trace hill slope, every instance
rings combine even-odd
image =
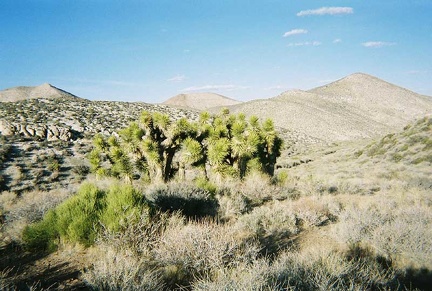
[[[185,107],[194,109],[199,110],[206,110],[213,107],[228,106],[239,104],[242,103],[235,100],[218,94],[212,93],[189,93],[185,94],[180,94],[173,97],[162,103],[166,105]]]
[[[22,100],[41,98],[53,99],[60,98],[78,98],[78,97],[70,93],[55,87],[50,84],[46,83],[39,86],[32,87],[22,86],[6,89],[0,92],[0,102],[14,102]]]
[[[277,126],[302,132],[315,138],[328,142],[348,140],[372,137],[392,131],[399,130],[408,122],[432,113],[432,99],[365,74],[357,73],[332,83],[307,91],[296,90],[285,92],[276,97],[264,100],[256,100],[229,107],[232,112],[243,112],[248,115],[256,115],[261,118],[272,118]]]

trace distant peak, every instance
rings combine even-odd
[[[369,77],[372,76],[365,73],[360,72],[356,72],[348,76],[367,76]]]
[[[356,72],[356,73],[351,74],[341,80],[346,79],[378,79],[377,77],[364,73],[360,72]]]
[[[39,86],[37,87],[46,88],[51,88],[55,87],[48,83],[44,83]]]

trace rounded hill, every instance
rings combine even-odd
[[[48,99],[65,98],[80,98],[68,92],[53,86],[53,85],[46,83],[39,86],[23,86],[15,87],[7,89],[0,91],[0,102],[15,102],[23,100],[31,99],[44,98]]]
[[[218,94],[212,93],[183,93],[185,94],[180,94],[173,97],[162,103],[166,105],[184,107],[189,108],[197,110],[206,110],[213,107],[230,106],[242,103],[241,102]]]

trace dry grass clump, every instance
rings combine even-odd
[[[248,264],[243,264],[230,268],[221,269],[212,277],[198,279],[193,285],[193,290],[389,290],[400,287],[393,271],[380,263],[376,258],[369,254],[362,257],[355,257],[349,252],[341,252],[328,250],[321,248],[317,248],[304,252],[284,251],[273,261],[266,259],[258,259]]]
[[[182,223],[180,219],[169,224],[161,237],[161,239],[154,251],[156,261],[164,266],[164,270],[173,274],[177,280],[184,281],[181,283],[191,283],[195,278],[211,274],[217,270],[225,267],[234,266],[243,262],[248,262],[256,258],[259,250],[258,245],[252,240],[239,238],[231,228],[209,221]]]
[[[165,214],[156,215],[151,221],[143,220],[138,224],[129,226],[123,231],[119,233],[105,232],[97,242],[98,260],[85,275],[85,279],[93,286],[109,290],[118,289],[131,289],[138,287],[148,291],[154,286],[171,289],[180,286],[187,287],[197,278],[203,278],[209,276],[221,269],[234,267],[241,264],[250,262],[256,258],[259,250],[257,244],[252,240],[244,240],[238,237],[229,226],[219,224],[213,220],[195,221],[187,221],[184,216],[177,213],[171,215]]]
[[[216,184],[217,186],[216,196],[219,202],[219,211],[218,215],[221,220],[225,221],[234,220],[242,215],[250,212],[255,208],[272,201],[281,201],[289,199],[297,199],[299,195],[298,191],[285,181],[274,181],[269,176],[253,172],[246,176],[244,180],[240,181],[236,180],[230,180],[222,182]]]
[[[370,247],[378,254],[392,261],[394,265],[400,268],[432,268],[432,202],[429,191],[414,189],[399,189],[399,191],[393,190],[369,199],[355,199],[347,204],[339,216],[339,221],[335,226],[333,233],[334,238],[348,244],[360,244]]]
[[[0,211],[5,219],[0,233],[4,242],[12,241],[21,241],[22,230],[29,224],[39,220],[51,209],[55,208],[59,204],[70,196],[71,194],[67,189],[58,189],[47,192],[41,191],[34,191],[26,192],[18,196],[16,193],[10,192],[2,192],[0,195]]]
[[[0,290],[13,290],[14,288],[13,284],[8,279],[9,275],[12,271],[12,269],[5,269],[0,271]]]
[[[132,254],[126,249],[117,249],[108,244],[100,247],[94,255],[98,257],[95,261],[91,269],[84,273],[83,278],[86,281],[92,286],[102,290],[138,290],[151,291],[166,290],[162,278],[161,273],[154,270],[148,264],[145,258],[141,258]]]
[[[239,217],[237,223],[236,222],[238,228],[254,237],[281,236],[290,236],[299,232],[299,228],[297,224],[297,219],[295,213],[290,209],[286,203],[275,201],[275,202],[256,208],[249,213]]]

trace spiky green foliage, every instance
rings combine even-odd
[[[248,122],[245,115],[241,113],[237,115],[229,114],[229,110],[223,109],[220,114],[207,119],[206,116],[202,114],[198,132],[205,132],[205,137],[201,139],[197,138],[202,147],[202,157],[216,175],[228,176],[227,175],[241,178],[245,177],[249,172],[255,170],[260,171],[273,176],[276,159],[280,156],[282,147],[282,140],[277,134],[271,120],[267,120],[261,125],[258,118],[253,115]]]
[[[267,120],[260,125],[259,118],[252,116],[248,121],[243,113],[236,115],[230,114],[228,109],[223,109],[220,114],[213,116],[206,112],[201,113],[198,121],[190,122],[184,118],[176,121],[171,120],[167,114],[143,112],[138,123],[131,123],[130,126],[120,131],[118,138],[111,136],[106,140],[100,135],[96,136],[94,142],[95,148],[89,156],[94,171],[107,173],[130,182],[135,173],[154,181],[169,181],[179,170],[179,177],[184,178],[186,168],[199,168],[202,172],[202,176],[209,178],[213,176],[229,176],[243,178],[251,171],[260,171],[273,176],[276,159],[281,154],[282,140],[277,136],[272,120]]]

